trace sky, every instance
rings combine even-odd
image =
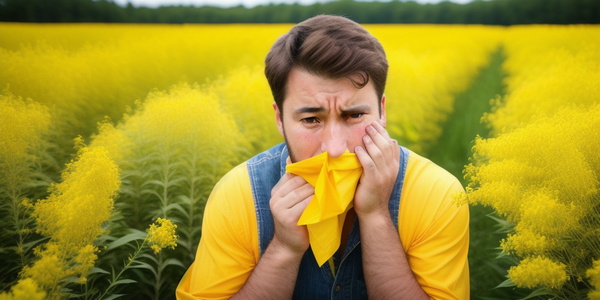
[[[129,2],[136,7],[141,7],[139,6],[155,8],[159,6],[174,5],[187,5],[202,6],[207,5],[225,7],[232,7],[241,4],[248,8],[260,5],[272,3],[297,3],[305,5],[317,2],[325,2],[325,0],[114,0],[114,2],[124,7]],[[437,3],[443,0],[415,0],[419,3]],[[450,0],[451,2],[458,3],[467,3],[472,0]]]

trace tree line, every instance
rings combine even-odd
[[[411,1],[368,2],[349,0],[339,0],[309,5],[291,4],[269,4],[248,8],[241,5],[235,7],[225,8],[210,6],[162,6],[157,8],[135,7],[130,3],[124,7],[108,0],[0,0],[0,21],[9,22],[98,22],[139,23],[296,23],[318,14],[330,14],[343,15],[361,23],[419,23],[504,25],[527,24],[600,24],[600,0],[478,0],[465,4],[459,4],[446,1],[435,4],[421,4]]]

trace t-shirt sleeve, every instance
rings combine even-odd
[[[452,194],[463,190],[459,181],[446,171],[429,161],[411,152],[400,203],[399,226],[399,234],[410,266],[417,280],[426,293],[433,299],[469,299],[470,292],[469,281],[468,255],[469,239],[469,211],[467,205],[459,206],[452,201]]]
[[[202,234],[195,260],[182,279],[176,291],[177,299],[181,300],[200,299],[228,299],[240,290],[248,278],[257,263],[259,258],[256,216],[254,210],[254,205],[246,165],[242,164],[231,171],[217,184],[210,195],[205,209],[202,227]]]

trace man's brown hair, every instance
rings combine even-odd
[[[301,22],[295,26],[287,33],[279,37],[270,50],[265,60],[265,74],[269,83],[274,99],[280,111],[283,112],[283,102],[285,98],[289,72],[295,68],[326,78],[336,79],[346,77],[350,79],[355,87],[361,88],[367,85],[368,81],[372,80],[380,102],[379,109],[381,113],[381,101],[385,87],[387,77],[388,65],[384,50],[378,40],[357,23],[344,17],[327,15],[320,15]],[[352,79],[353,75],[357,75],[361,80]]]

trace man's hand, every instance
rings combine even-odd
[[[271,195],[270,206],[274,219],[275,231],[272,243],[276,246],[280,246],[289,253],[303,255],[309,246],[309,238],[306,226],[298,226],[297,223],[304,210],[314,195],[314,188],[307,182],[302,177],[288,173],[286,173],[275,186],[272,190]]]
[[[279,181],[271,191],[270,207],[274,218],[275,229],[273,239],[241,290],[230,299],[291,299],[294,291],[300,263],[303,256],[309,245],[309,240],[306,226],[298,226],[297,223],[304,210],[314,195],[314,188],[301,177],[296,175],[286,173]]]
[[[400,150],[397,141],[390,138],[384,127],[378,122],[372,122],[372,124],[366,127],[366,134],[363,139],[367,151],[359,146],[354,150],[363,168],[363,172],[355,194],[354,207],[359,219],[389,217],[388,203],[399,170]]]

